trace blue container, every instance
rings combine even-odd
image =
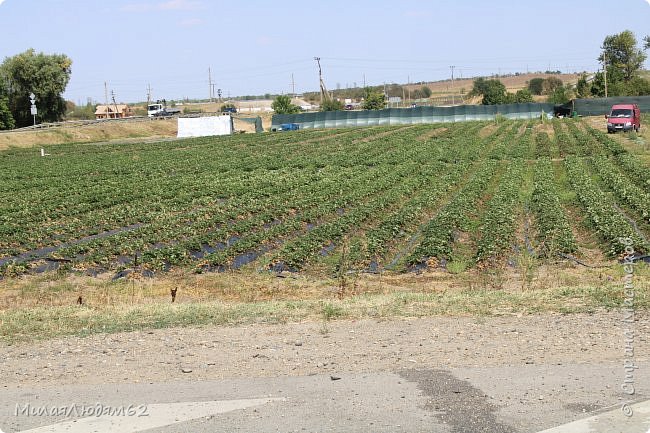
[[[299,130],[299,124],[295,123],[286,123],[280,125],[282,131],[290,131]]]

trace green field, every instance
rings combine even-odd
[[[605,258],[613,259],[626,251],[619,238],[629,238],[637,256],[650,251],[650,171],[645,162],[626,150],[615,139],[576,120],[557,120],[544,124],[532,120],[330,130],[191,139],[145,144],[73,144],[44,147],[49,156],[41,157],[38,149],[11,149],[0,152],[0,272],[6,277],[54,270],[84,273],[159,274],[171,269],[185,269],[196,273],[242,269],[336,274],[351,271],[406,271],[426,268],[442,268],[452,272],[506,267],[528,256],[536,259],[587,258],[586,251],[600,250]]]

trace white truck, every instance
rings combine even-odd
[[[180,114],[181,110],[176,108],[168,108],[166,104],[166,100],[159,100],[155,102],[157,103],[152,103],[148,104],[147,109],[148,117],[155,117],[172,116]]]

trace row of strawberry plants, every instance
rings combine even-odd
[[[575,154],[575,143],[572,137],[565,131],[563,122],[562,122],[554,118],[551,122],[554,131],[555,139],[558,145],[559,151],[561,157],[566,157],[564,156]]]
[[[0,221],[4,215],[15,222],[31,225],[40,222],[32,217],[40,215],[28,206],[38,201],[40,208],[47,209],[47,219],[57,219],[70,213],[75,210],[82,214],[101,205],[105,198],[109,199],[108,207],[116,204],[115,191],[122,186],[129,187],[127,197],[137,201],[144,197],[157,197],[160,192],[169,190],[173,183],[178,181],[178,169],[186,169],[188,165],[196,165],[199,170],[207,166],[220,173],[220,179],[227,176],[223,168],[229,168],[231,172],[241,175],[240,167],[249,172],[257,168],[269,169],[269,159],[259,152],[248,154],[233,143],[238,152],[228,156],[227,150],[222,147],[218,149],[222,160],[228,161],[225,167],[221,167],[204,153],[198,152],[187,153],[182,159],[170,158],[173,149],[160,149],[160,153],[151,155],[144,161],[140,161],[135,165],[129,162],[130,155],[126,153],[118,156],[111,156],[110,162],[101,158],[87,158],[84,162],[84,166],[95,161],[101,166],[96,169],[91,166],[86,169],[91,172],[95,171],[100,179],[95,179],[96,175],[82,176],[78,179],[65,178],[60,184],[54,184],[55,188],[38,187],[32,197],[29,193],[29,185],[22,185],[21,191],[27,198],[21,203],[21,197],[14,197],[6,203],[23,204],[24,213],[11,212],[10,206],[0,214]],[[55,172],[68,172],[71,165],[65,158],[65,167],[55,166]],[[200,191],[201,182],[188,185],[189,190]],[[285,166],[291,166],[286,162],[302,152],[295,152],[285,157]],[[318,156],[323,157],[328,147],[320,146]],[[110,166],[133,166],[126,169],[111,170]],[[53,178],[49,175],[46,182],[53,183]],[[188,178],[181,178],[184,183],[192,180]],[[164,178],[171,172],[173,178]],[[65,196],[57,197],[59,191]],[[178,167],[180,162],[186,167]],[[311,160],[304,158],[307,164]],[[108,165],[108,170],[104,169],[104,165]],[[47,207],[51,203],[54,209]],[[144,183],[147,188],[140,188]]]
[[[536,157],[552,157],[552,143],[550,138],[547,133],[542,131],[535,134],[535,153]]]
[[[271,261],[273,265],[282,264],[291,269],[299,269],[315,255],[325,244],[334,243],[341,239],[344,235],[384,209],[401,200],[404,196],[408,196],[418,189],[426,179],[425,177],[408,175],[401,183],[396,184],[386,192],[366,203],[358,205],[335,220],[320,225],[296,239],[288,242],[276,253]]]
[[[228,219],[238,218],[237,225],[225,227],[212,233],[201,234],[200,229],[214,229],[215,220],[202,221],[200,225],[195,225],[177,230],[164,228],[150,235],[151,227],[144,227],[139,230],[94,242],[93,244],[74,247],[78,250],[95,247],[99,248],[98,254],[112,245],[116,245],[124,249],[137,240],[147,239],[148,244],[154,244],[160,241],[180,238],[185,245],[195,245],[197,237],[207,239],[213,236],[228,236],[259,227],[275,219],[280,218],[291,212],[292,206],[303,206],[307,204],[304,196],[309,197],[311,206],[322,194],[323,182],[315,182],[312,186],[306,185],[307,189],[296,191],[295,197],[290,197],[290,202],[277,196],[268,197],[270,201],[260,202],[258,206],[250,208],[244,213],[240,211],[234,215],[227,215]],[[361,179],[342,170],[341,174],[334,171],[335,179],[328,176],[323,178],[332,195],[345,188],[347,178],[351,183],[360,181]],[[396,157],[401,158],[396,150],[386,152],[377,151],[376,158],[383,160],[390,160]],[[362,176],[366,178],[365,182],[371,182],[378,174],[370,170],[361,172]],[[236,203],[233,201],[226,204],[236,210]],[[171,245],[168,250],[176,249],[178,245]],[[224,223],[224,215],[220,215],[221,219],[219,223]],[[162,250],[159,254],[166,254]],[[366,162],[372,161],[371,157]],[[295,202],[302,199],[301,203]]]
[[[586,125],[588,134],[605,149],[608,154],[612,155],[617,165],[631,178],[636,179],[636,183],[647,192],[650,192],[650,167],[642,162],[639,158],[631,154],[618,142],[607,134]]]
[[[483,193],[496,172],[498,164],[495,160],[485,160],[465,186],[452,198],[450,202],[441,209],[436,216],[429,221],[423,228],[421,234],[421,241],[407,259],[409,265],[427,262],[431,258],[450,259],[455,230],[467,230],[469,226],[471,213],[475,210],[475,204]]]
[[[650,193],[650,167],[642,163],[642,161],[637,157],[628,153],[623,153],[616,156],[616,161],[622,171],[626,173],[629,178],[634,179],[634,182],[641,188],[648,193]]]
[[[297,188],[290,183],[285,195],[281,191],[273,192],[272,188],[261,196],[259,191],[251,190],[217,208],[210,210],[202,210],[196,215],[197,219],[191,219],[192,215],[180,215],[185,221],[179,224],[177,220],[158,220],[137,230],[117,235],[61,250],[60,254],[70,256],[91,254],[95,257],[105,255],[108,249],[111,255],[128,254],[136,250],[146,250],[161,242],[172,242],[176,239],[192,239],[198,236],[208,237],[220,226],[225,226],[214,233],[232,232],[238,229],[242,231],[263,225],[292,212],[294,207],[305,206],[305,196],[312,203],[324,194],[336,194],[346,187],[347,183],[357,180],[352,169],[330,169],[321,172]],[[362,175],[370,182],[379,172],[371,170]],[[239,224],[235,227],[227,227],[228,221],[235,221]],[[300,174],[296,173],[295,177],[301,179]]]
[[[598,143],[604,148],[606,152],[612,155],[616,155],[623,154],[627,152],[623,146],[615,140],[611,139],[607,134],[602,132],[587,125],[585,125],[587,131],[596,141]]]
[[[615,207],[611,199],[594,184],[584,163],[576,157],[570,157],[565,160],[565,165],[569,181],[580,203],[587,214],[589,222],[607,244],[607,253],[612,256],[616,256],[624,251],[625,246],[620,240],[624,238],[632,239],[634,248],[637,252],[648,251],[648,247],[644,240],[640,237],[626,219]]]
[[[497,192],[489,201],[480,227],[481,237],[478,243],[476,256],[477,262],[480,262],[497,257],[510,247],[514,238],[515,224],[517,217],[517,208],[520,202],[519,198],[525,165],[524,160],[516,159],[510,161],[505,174],[500,181]]]
[[[370,260],[377,263],[382,255],[386,253],[389,242],[396,243],[395,237],[404,230],[405,226],[414,223],[424,214],[431,213],[433,206],[439,202],[440,198],[456,187],[462,176],[466,174],[473,167],[472,162],[480,160],[493,150],[495,146],[509,142],[503,136],[505,131],[509,131],[505,125],[494,133],[481,139],[478,134],[481,124],[468,128],[466,133],[451,135],[449,141],[441,148],[446,155],[440,155],[440,160],[447,162],[452,161],[460,167],[440,179],[441,183],[437,182],[430,182],[427,188],[423,188],[423,193],[414,198],[401,208],[385,218],[378,226],[368,231],[366,235],[367,243],[365,254],[359,254],[360,259]],[[512,153],[511,149],[507,151]],[[505,152],[506,148],[501,151]]]
[[[580,156],[587,156],[600,154],[604,153],[604,149],[594,138],[578,127],[577,123],[574,121],[569,121],[567,124],[569,132],[576,144],[576,151],[573,153]]]
[[[397,170],[387,168],[383,170],[369,172],[370,176],[365,179],[350,177],[350,182],[333,183],[329,191],[301,196],[301,202],[284,203],[285,206],[274,210],[276,214],[254,215],[250,218],[208,233],[191,237],[169,247],[149,249],[144,255],[145,262],[165,262],[172,265],[186,264],[191,261],[191,252],[200,250],[202,245],[212,246],[219,245],[224,246],[220,250],[203,256],[201,266],[207,264],[211,266],[226,266],[231,259],[239,254],[253,250],[258,246],[275,238],[303,229],[306,225],[319,223],[323,219],[331,219],[339,210],[352,205],[382,191],[398,180],[399,176],[406,168],[401,167]],[[170,257],[169,253],[174,253],[178,250],[184,251],[183,256]],[[276,223],[265,228],[265,222],[273,218]],[[234,242],[229,242],[233,237],[237,237]],[[372,181],[378,177],[382,181]],[[291,211],[298,208],[297,212]]]
[[[618,198],[626,203],[641,215],[646,222],[650,222],[650,195],[641,188],[635,185],[632,178],[623,175],[619,169],[606,157],[600,156],[592,159],[592,164],[596,172],[600,177],[604,183]]]
[[[523,124],[524,131],[516,137],[509,153],[509,158],[530,158],[534,153],[534,148],[533,150],[534,142],[532,139],[533,121],[528,121]]]
[[[508,121],[501,124],[497,130],[493,135],[493,138],[496,139],[493,146],[488,155],[488,158],[499,160],[508,157],[511,150],[511,146],[515,140],[521,122],[515,121]]]
[[[249,170],[257,168],[267,168],[268,159],[253,153],[249,154],[255,161],[247,160],[247,154],[240,149],[236,141],[231,143],[237,152],[223,146],[223,141],[214,141],[222,144],[217,150],[221,156],[220,160],[227,160],[225,166],[221,167],[214,158],[208,158],[210,148],[201,151],[185,152],[180,159],[171,157],[175,149],[172,144],[167,148],[159,148],[157,152],[135,145],[135,151],[147,153],[147,157],[133,165],[130,152],[114,155],[109,155],[110,159],[102,158],[103,153],[83,157],[83,172],[78,179],[59,175],[70,172],[70,168],[81,165],[71,161],[75,154],[58,157],[53,163],[41,161],[42,178],[46,181],[45,185],[36,184],[32,195],[28,184],[20,181],[20,191],[25,196],[15,197],[6,201],[7,204],[28,204],[39,203],[40,207],[48,210],[47,217],[51,219],[58,218],[81,206],[80,213],[85,213],[88,209],[84,205],[94,209],[101,204],[104,198],[115,201],[115,190],[122,186],[129,187],[128,192],[136,201],[145,195],[154,196],[161,191],[167,190],[177,179],[178,171],[194,164],[199,168],[207,166],[219,172],[221,178],[228,171],[224,168],[232,168],[237,175],[241,174],[240,167]],[[24,214],[11,212],[11,207],[5,208],[0,215],[0,221],[5,216],[9,219],[27,224],[39,222],[29,218],[35,214],[34,210],[24,206]],[[165,179],[170,172],[175,179]],[[200,191],[198,182],[194,190]],[[49,209],[47,204],[51,204],[55,209]],[[147,188],[139,188],[146,183]],[[57,214],[56,209],[63,211]],[[57,174],[61,181],[57,182]]]
[[[365,238],[367,242],[367,248],[364,259],[378,262],[387,251],[388,243],[395,240],[407,225],[416,221],[424,212],[431,211],[432,207],[439,202],[440,198],[452,188],[460,180],[462,175],[470,166],[468,162],[461,162],[456,164],[453,170],[445,174],[429,170],[428,181],[420,189],[417,195],[396,210],[386,216],[379,225],[367,231]]]
[[[213,205],[218,201],[210,200],[214,194],[212,191],[219,191],[221,196],[235,196],[249,188],[257,189],[255,185],[250,185],[250,179],[256,180],[260,177],[254,173],[243,173],[239,172],[237,181],[219,176],[213,176],[213,180],[202,176],[194,182],[191,178],[193,173],[188,173],[179,179],[175,188],[163,177],[159,176],[151,181],[151,191],[147,190],[152,198],[147,202],[136,195],[132,197],[119,184],[111,185],[114,197],[111,197],[109,209],[105,213],[103,208],[84,213],[84,218],[73,218],[72,220],[60,217],[55,219],[52,224],[48,223],[37,225],[34,231],[21,230],[16,225],[6,231],[11,237],[10,241],[16,243],[20,235],[26,236],[22,250],[27,250],[36,247],[35,243],[47,238],[48,231],[56,235],[59,244],[66,240],[65,234],[81,236],[109,230],[136,222],[149,222],[162,213],[167,214],[177,211],[184,211],[188,206],[195,207],[197,203]],[[371,143],[361,146],[357,155],[360,159],[373,150]],[[277,186],[268,190],[277,192],[284,182],[277,182]],[[22,218],[15,218],[15,220],[34,225],[36,221],[26,221]],[[288,179],[293,175],[287,167],[284,171]],[[134,202],[120,205],[125,199]],[[26,202],[25,211],[31,211]],[[322,162],[330,164],[325,157]],[[32,215],[37,212],[31,209]],[[269,182],[262,179],[263,184]],[[341,161],[341,155],[336,157]],[[209,200],[202,200],[204,196]]]
[[[26,250],[40,246],[44,241],[48,245],[59,245],[67,241],[70,237],[74,239],[96,233],[108,231],[116,226],[121,227],[134,222],[153,224],[173,223],[179,225],[191,222],[201,213],[218,211],[222,206],[218,200],[212,199],[198,203],[193,199],[191,190],[184,188],[178,191],[179,198],[169,197],[169,204],[163,201],[127,204],[108,214],[91,212],[83,219],[56,221],[38,228],[31,232],[7,233],[9,241],[20,242],[21,250]],[[246,193],[239,196],[244,196],[252,203],[257,200],[267,198],[275,194],[289,193],[295,188],[299,188],[320,177],[313,173],[300,173],[288,172],[242,179],[238,182],[232,182],[229,186],[237,186],[238,190]],[[144,205],[145,211],[137,208]],[[55,239],[51,238],[52,234],[56,235]]]
[[[531,207],[534,213],[537,231],[537,240],[540,246],[540,253],[548,257],[560,252],[569,253],[577,251],[577,245],[565,212],[560,202],[554,179],[554,173],[551,161],[547,158],[540,158],[535,165],[535,170],[533,190],[531,198]]]
[[[387,201],[386,195],[394,198],[399,197],[394,191],[351,210],[337,220],[321,225],[312,230],[303,237],[287,243],[274,257],[273,262],[278,263],[294,268],[300,267],[305,261],[309,261],[313,256],[315,251],[327,244],[332,245],[351,230],[356,230],[356,226],[360,223],[376,219],[374,213],[371,219],[368,210],[373,209],[382,204],[383,208],[390,209],[386,203],[396,204],[400,201]],[[420,190],[426,183],[431,181],[428,174],[436,168],[421,165],[429,160],[433,160],[432,165],[437,160],[441,162],[446,162],[447,156],[442,154],[448,152],[452,149],[434,140],[435,147],[418,145],[421,149],[413,156],[417,166],[423,167],[413,172],[413,176],[406,179],[398,188],[402,191],[401,195],[415,194],[413,201],[422,195]],[[402,150],[410,152],[416,144],[404,139]],[[402,210],[401,203],[395,211],[406,219],[408,219],[409,208]],[[453,139],[454,134],[447,134],[447,139]],[[438,170],[438,174],[444,176],[447,169],[442,172]],[[457,136],[461,136],[462,131],[456,130]],[[475,133],[479,128],[471,128]],[[380,222],[386,218],[379,218]]]

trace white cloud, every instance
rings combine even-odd
[[[0,6],[4,1],[5,0],[0,0]],[[649,0],[649,1],[650,1],[650,0]]]
[[[256,43],[261,46],[269,46],[273,44],[274,40],[269,36],[265,35],[261,35],[256,38]]]
[[[158,8],[162,10],[194,10],[200,7],[200,2],[191,0],[168,0],[158,5]]]
[[[193,27],[198,26],[204,23],[204,20],[197,18],[190,18],[188,19],[180,20],[179,25],[183,27]]]
[[[123,6],[120,10],[127,12],[146,12],[150,11],[189,10],[196,10],[201,8],[202,4],[200,1],[192,0],[168,0],[161,2],[133,3]]]
[[[403,13],[403,17],[410,18],[416,18],[414,19],[423,18],[429,18],[432,16],[430,11],[424,10],[408,10]]]

